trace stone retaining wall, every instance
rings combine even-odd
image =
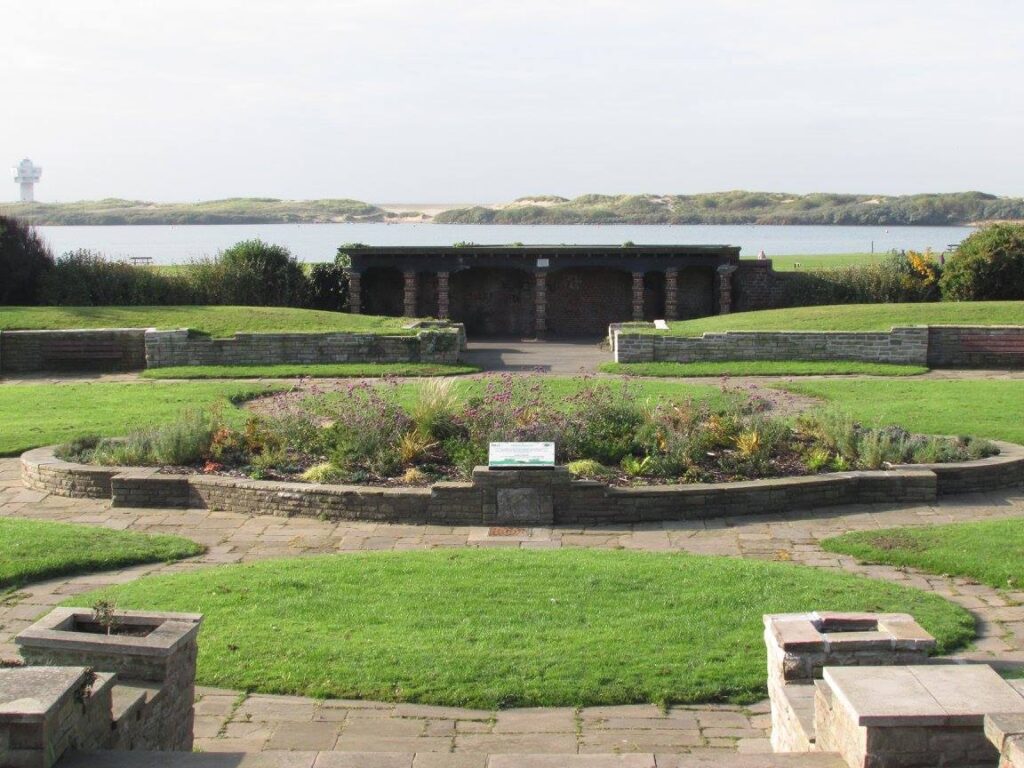
[[[0,331],[0,372],[16,373],[66,370],[91,370],[122,371],[171,366],[210,365],[252,365],[350,363],[457,363],[465,346],[465,330],[458,324],[424,321],[415,325],[416,332],[408,335],[390,335],[363,333],[245,333],[226,338],[211,338],[182,329],[169,331],[150,329],[115,329],[43,331]]]
[[[552,470],[492,470],[478,466],[470,482],[444,482],[421,488],[385,488],[251,480],[209,475],[167,475],[150,468],[97,467],[59,461],[51,448],[36,449],[22,454],[22,480],[28,487],[71,498],[110,498],[115,507],[192,507],[251,514],[452,525],[592,525],[705,519],[780,512],[857,503],[929,503],[942,495],[1024,485],[1024,446],[998,442],[1001,455],[958,464],[905,466],[888,471],[833,473],[809,476],[714,484],[611,487],[596,481],[574,480],[563,467]]]
[[[848,361],[921,365],[952,368],[1024,366],[1024,327],[944,326],[895,327],[885,332],[732,331],[689,337],[652,332],[640,332],[621,326],[611,326],[610,335],[615,361],[620,363],[730,361]]]
[[[732,331],[720,333],[705,333],[698,337],[675,336],[662,333],[641,333],[618,330],[612,330],[615,361],[620,363],[673,362],[777,361],[781,360],[816,361],[851,361],[921,365],[927,364],[929,333],[927,326],[907,328],[894,328],[889,332],[761,332]]]
[[[64,330],[6,331],[0,332],[0,371],[21,373],[49,370],[136,370],[146,367],[145,329],[99,329],[95,330]]]
[[[167,331],[148,330],[145,334],[146,367],[152,368],[172,366],[355,363],[458,363],[465,341],[465,334],[461,325],[449,327],[426,328],[410,335],[387,335],[362,333],[239,333],[229,338],[211,338],[192,334],[186,329]]]

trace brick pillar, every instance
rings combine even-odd
[[[417,317],[417,273],[414,271],[406,271],[403,273],[404,283],[404,316],[409,317]]]
[[[535,273],[535,333],[537,337],[543,337],[547,331],[546,319],[547,311],[547,271],[539,271]]]
[[[644,313],[644,272],[632,272],[632,312],[634,321],[642,321]]]
[[[678,269],[674,268],[668,268],[665,272],[665,299],[664,320],[674,320],[678,319]]]
[[[447,319],[450,317],[449,296],[449,272],[440,270],[437,274],[437,303],[438,319]]]
[[[349,297],[349,313],[354,314],[361,314],[361,273],[353,272],[348,273]]]
[[[718,277],[719,301],[719,314],[729,314],[732,310],[732,275],[737,269],[736,265],[729,264],[725,264],[718,267],[717,271]]]

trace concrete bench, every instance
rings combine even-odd
[[[924,666],[849,667],[828,667],[815,685],[815,729],[817,750],[840,753],[850,768],[933,768],[938,765],[970,768],[997,765],[1000,753],[985,734],[986,714],[1024,715],[1024,697],[987,665],[928,665]]]

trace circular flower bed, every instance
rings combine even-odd
[[[489,377],[477,391],[466,395],[451,380],[433,379],[411,388],[390,384],[354,384],[339,394],[311,399],[271,414],[253,415],[241,428],[228,424],[219,412],[192,412],[170,425],[135,432],[119,440],[84,438],[58,448],[60,459],[110,466],[161,466],[174,473],[200,472],[334,484],[427,485],[439,480],[466,479],[477,465],[486,464],[488,444],[493,441],[552,441],[557,446],[557,458],[575,477],[599,479],[616,486],[734,481],[886,467],[894,464],[955,462],[995,455],[999,449],[984,440],[913,435],[900,428],[869,429],[834,411],[801,416],[794,423],[772,416],[765,401],[728,392],[721,402],[683,398],[646,399],[631,382],[585,379],[568,395],[552,396],[541,377],[507,376]]]

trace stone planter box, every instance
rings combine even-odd
[[[564,468],[525,471],[476,468],[470,482],[441,482],[428,487],[390,488],[263,481],[208,475],[168,475],[151,468],[101,467],[64,462],[55,457],[53,447],[30,450],[21,456],[22,480],[27,487],[73,498],[109,498],[115,507],[191,507],[243,513],[445,525],[593,525],[705,519],[786,512],[848,504],[898,504],[929,503],[944,495],[1014,487],[1024,484],[1024,447],[997,441],[1001,454],[990,458],[954,464],[900,466],[888,471],[859,471],[729,483],[615,487],[591,480],[574,480]]]
[[[108,635],[88,608],[57,608],[15,637],[21,656],[31,665],[55,667],[86,667],[105,673],[114,673],[118,684],[135,688],[140,699],[138,715],[131,723],[124,724],[119,740],[125,746],[143,745],[151,749],[191,750],[193,740],[193,714],[194,684],[199,633],[202,617],[196,614],[131,611],[114,611],[114,631]]]

